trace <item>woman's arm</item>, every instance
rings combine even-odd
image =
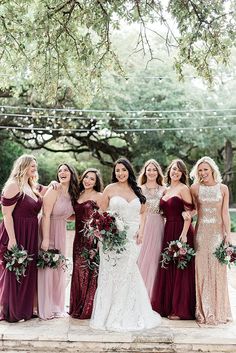
[[[57,199],[58,191],[51,188],[49,188],[43,198],[43,208],[42,227],[42,231],[43,239],[41,245],[41,249],[47,251],[49,247],[50,226],[50,217],[55,203]]]
[[[142,204],[140,212],[140,224],[139,229],[137,234],[137,238],[136,242],[138,245],[142,243],[143,241],[144,234],[144,230],[146,219],[147,212],[147,208],[146,204]]]
[[[229,191],[227,186],[223,184],[222,183],[221,188],[223,196],[222,213],[223,228],[225,239],[224,239],[226,243],[231,243],[230,224],[229,205]]]
[[[4,223],[9,239],[7,247],[9,251],[12,247],[12,246],[17,245],[15,234],[13,217],[12,216],[13,211],[15,207],[16,203],[10,206],[3,206],[2,204],[2,210]],[[12,198],[20,192],[19,186],[18,186],[16,182],[13,182],[6,186],[4,190],[4,197],[9,199]]]
[[[109,203],[111,187],[111,185],[109,185],[104,189],[103,193],[101,197],[100,204],[99,206],[101,211],[103,212],[107,210]]]
[[[184,223],[182,231],[179,238],[181,240],[184,242],[187,242],[187,233],[191,223],[191,218],[189,219],[184,219]],[[191,204],[192,203],[192,199],[190,191],[188,187],[186,185],[181,191],[180,195],[184,202]]]

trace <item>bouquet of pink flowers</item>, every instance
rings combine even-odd
[[[6,269],[12,272],[14,272],[17,280],[20,284],[20,278],[26,276],[26,270],[29,263],[29,262],[33,260],[33,259],[32,255],[28,255],[27,250],[24,249],[22,245],[20,249],[17,245],[16,245],[11,248],[12,249],[6,251],[3,256],[4,260],[3,261],[4,264]]]
[[[86,267],[93,272],[94,272],[95,275],[99,275],[98,274],[100,259],[98,251],[94,249],[95,250],[89,250],[85,248],[84,248],[81,254],[81,255],[84,259],[84,265],[80,266],[82,267]]]
[[[195,254],[195,253],[194,249],[189,246],[189,244],[188,244],[179,240],[174,240],[169,243],[168,247],[165,248],[163,253],[161,253],[162,258],[160,262],[161,262],[161,267],[165,269],[172,260],[177,266],[177,268],[184,269],[185,269],[192,258]]]
[[[234,246],[229,244],[225,244],[223,240],[219,246],[218,246],[213,254],[214,254],[221,264],[226,264],[230,268],[232,264],[236,265],[236,246]]]
[[[47,251],[41,250],[39,252],[37,262],[37,267],[43,269],[47,267],[49,268],[56,269],[59,267],[65,269],[67,266],[66,262],[67,260],[64,255],[62,255],[58,249],[48,249]]]
[[[96,210],[93,214],[91,218],[85,225],[86,228],[85,232],[85,236],[89,237],[93,237],[95,243],[99,240],[102,244],[103,252],[107,252],[114,251],[118,254],[125,250],[125,245],[127,240],[126,238],[127,236],[126,227],[122,221],[117,214],[109,212],[101,212]]]

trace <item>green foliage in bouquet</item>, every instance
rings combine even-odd
[[[161,259],[161,267],[166,269],[170,262],[174,262],[179,269],[185,269],[192,258],[196,254],[193,248],[192,248],[186,243],[179,240],[170,241],[168,247],[165,248],[163,253],[161,253],[162,258]]]
[[[48,267],[49,268],[55,269],[59,268],[59,267],[64,269],[64,271],[67,267],[66,260],[67,262],[67,260],[64,255],[62,255],[58,249],[50,249],[46,251],[42,250],[39,251],[37,262],[37,267],[43,269]]]
[[[15,244],[11,249],[6,251],[3,257],[4,257],[4,264],[6,269],[10,271],[15,273],[16,278],[19,283],[21,278],[26,276],[26,270],[30,261],[34,260],[33,259],[32,255],[28,255],[28,253],[23,247],[23,246],[19,247]]]

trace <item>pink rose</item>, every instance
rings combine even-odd
[[[102,238],[99,230],[95,230],[94,232],[94,236],[99,239],[101,239]]]
[[[181,255],[185,255],[187,252],[186,248],[183,248],[183,247],[179,249],[180,256]]]
[[[228,247],[226,250],[226,254],[229,256],[231,256],[233,253],[233,248],[232,247]]]

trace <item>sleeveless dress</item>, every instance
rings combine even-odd
[[[9,199],[2,196],[1,199],[2,206],[11,206],[16,204],[12,214],[17,245],[22,247],[33,257],[33,261],[29,262],[26,272],[26,277],[21,277],[20,282],[17,282],[15,274],[6,270],[2,262],[3,256],[7,249],[8,239],[8,235],[3,221],[0,225],[0,310],[0,319],[9,321],[10,322],[15,322],[32,318],[33,312],[34,301],[36,293],[37,281],[37,272],[36,261],[38,253],[38,214],[40,211],[42,205],[42,201],[39,197],[37,201],[28,195],[19,193],[13,197]]]
[[[66,315],[65,308],[66,273],[66,269],[60,268],[56,269],[47,268],[38,270],[38,314],[41,319],[50,319],[56,317],[62,317]],[[58,249],[65,257],[66,245],[66,219],[74,213],[70,197],[61,193],[58,197],[55,203],[51,214],[50,221],[49,244],[49,249]],[[41,239],[42,241],[42,234]]]
[[[182,319],[195,319],[195,280],[194,259],[193,257],[185,270],[179,269],[174,263],[170,263],[166,269],[159,267],[154,285],[152,297],[152,305],[153,309],[160,313],[161,316],[166,317],[170,315],[174,315],[179,317]],[[162,251],[167,247],[170,241],[179,239],[181,233],[183,228],[184,222],[182,214],[186,207],[191,209],[192,205],[186,203],[180,198],[176,196],[173,196],[166,201],[161,198],[160,205],[166,218]],[[194,231],[191,224],[187,234],[187,242],[193,249],[194,245]]]
[[[97,287],[97,273],[92,271],[87,267],[84,259],[81,255],[84,248],[90,250],[97,249],[96,243],[95,245],[92,240],[84,236],[84,224],[91,216],[95,209],[99,209],[97,205],[93,200],[88,200],[82,203],[78,203],[74,205],[75,217],[75,226],[76,230],[75,235],[73,246],[73,270],[71,283],[70,302],[70,309],[69,313],[73,318],[82,319],[88,319],[91,317],[95,292]]]
[[[212,324],[218,324],[225,323],[232,320],[228,291],[227,274],[227,266],[221,264],[213,254],[215,250],[223,240],[222,207],[223,200],[220,183],[213,186],[208,186],[200,185],[197,199],[198,209],[198,217],[196,229],[196,314],[196,318],[199,323]]]
[[[127,234],[128,241],[126,245],[126,250],[119,254],[112,252],[103,253],[101,246],[100,249],[100,264],[98,282],[98,287],[95,296],[94,305],[90,327],[98,329],[116,331],[139,330],[151,328],[160,325],[161,319],[159,315],[152,310],[145,285],[142,278],[137,265],[137,259],[139,254],[140,248],[136,243],[135,236],[139,226],[139,216],[141,205],[138,197],[129,202],[122,197],[118,196],[114,196],[110,199],[109,210],[113,211],[118,213],[128,227]]]
[[[159,204],[165,188],[161,186],[155,189],[153,194],[145,185],[143,194],[144,194],[146,198],[147,212],[146,221],[144,229],[144,239],[141,248],[140,254],[138,260],[138,266],[146,286],[148,293],[150,299],[152,297],[152,293],[154,282],[159,265],[162,244],[164,231],[164,219],[160,212]]]

